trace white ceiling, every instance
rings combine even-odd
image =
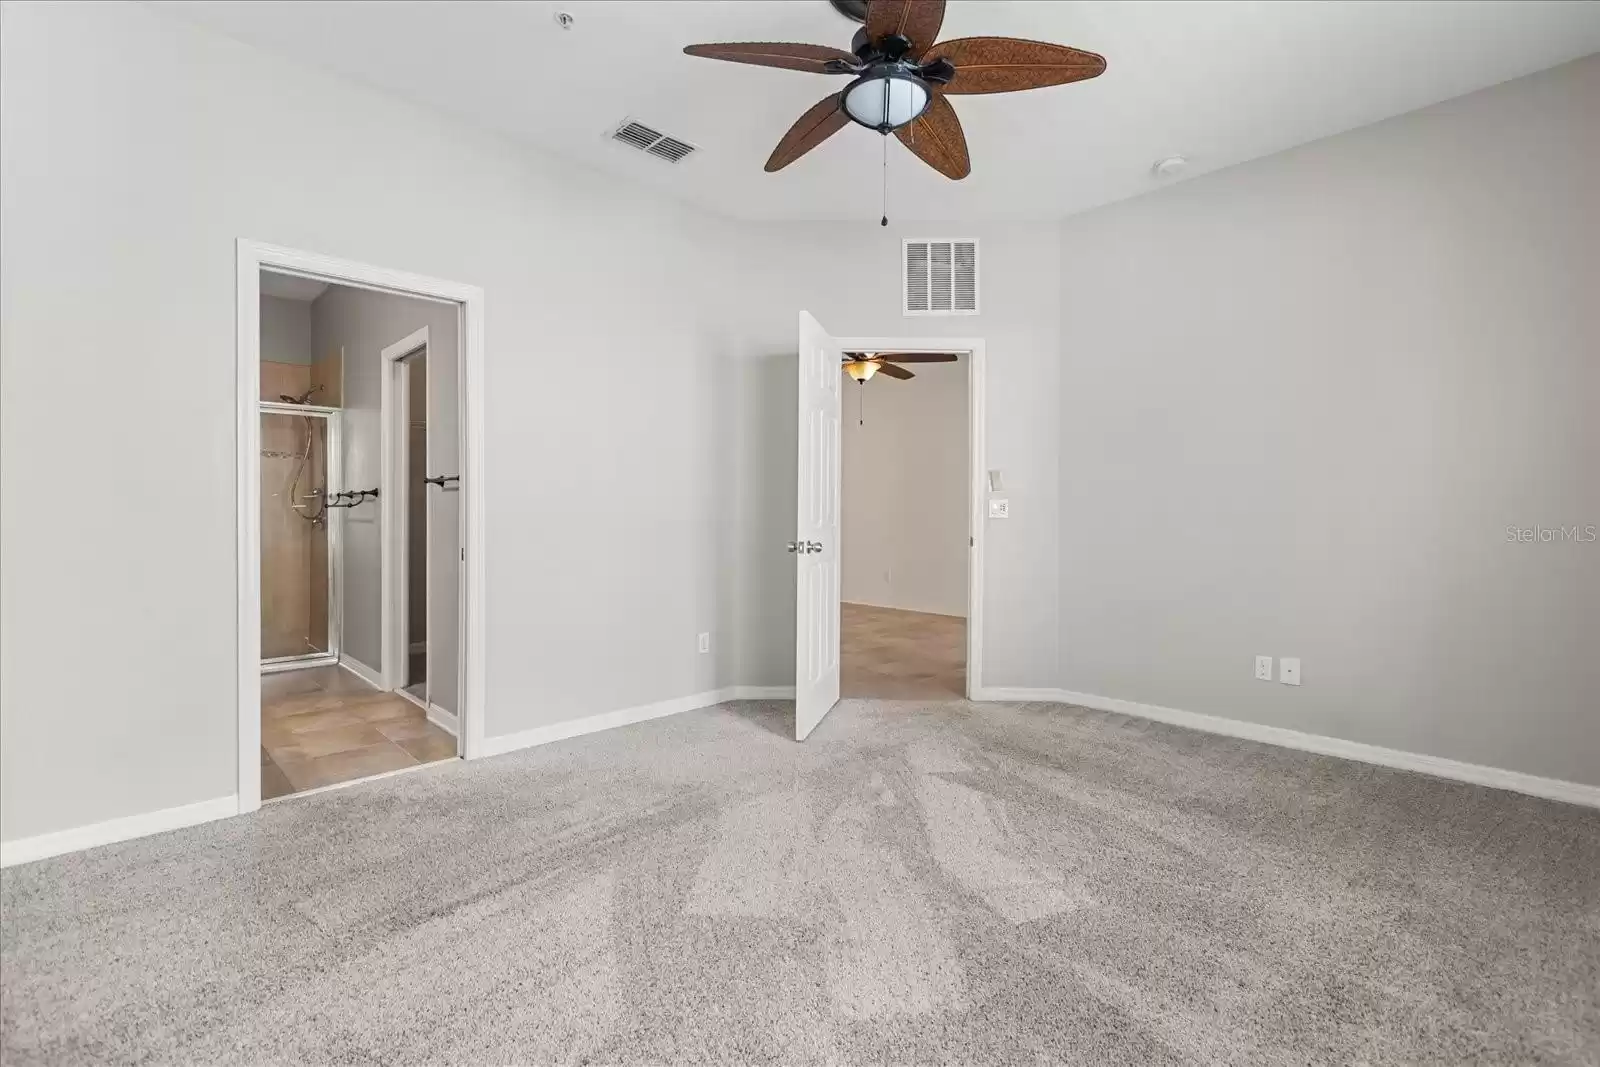
[[[260,274],[260,295],[302,302],[312,302],[328,288],[328,283],[313,279],[263,270]]]
[[[890,139],[890,214],[903,219],[1032,219],[1057,217],[1157,188],[1150,165],[1175,153],[1190,159],[1186,177],[1245,161],[1600,51],[1600,3],[1556,0],[1395,0],[1388,2],[1073,0],[950,0],[943,38],[985,34],[1037,38],[1105,54],[1109,70],[1097,80],[1022,93],[953,98],[967,131],[974,173],[961,183],[941,178]],[[346,0],[155,0],[151,5],[269,49],[462,116],[572,160],[655,186],[712,211],[743,218],[877,220],[882,145],[872,132],[851,126],[778,175],[761,169],[778,137],[808,106],[843,86],[843,78],[707,61],[680,54],[683,45],[702,41],[791,40],[847,47],[855,27],[823,0],[712,2],[699,0],[534,0],[515,3]],[[625,115],[700,145],[703,151],[674,166],[612,142],[606,136]],[[555,25],[558,9],[577,16],[569,32]]]

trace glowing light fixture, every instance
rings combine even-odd
[[[875,375],[881,366],[879,361],[872,359],[857,359],[843,365],[845,372],[859,383],[863,384]]]

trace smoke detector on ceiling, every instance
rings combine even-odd
[[[1188,164],[1187,158],[1180,156],[1172,156],[1160,160],[1153,164],[1152,171],[1155,177],[1162,179],[1168,179],[1176,177],[1184,171]]]
[[[611,134],[611,139],[668,162],[676,164],[698,150],[698,146],[684,140],[670,136],[649,126],[631,119],[624,119]]]

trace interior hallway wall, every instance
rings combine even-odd
[[[1593,57],[1068,220],[1062,227],[1061,683],[1066,688],[1591,784],[1600,782],[1600,542],[1512,540],[1518,530],[1600,527],[1600,109],[1600,57]],[[1301,687],[1253,680],[1254,655],[1301,657]]]
[[[897,381],[879,373],[863,385],[845,378],[841,451],[842,480],[841,597],[848,602],[962,617],[967,613],[969,511],[967,358],[957,362],[908,365],[915,378]]]
[[[0,424],[0,568],[0,839],[26,837],[233,795],[237,770],[235,520],[235,239],[244,237],[482,286],[486,292],[486,402],[487,733],[492,736],[711,689],[731,677],[726,655],[697,653],[696,632],[731,633],[728,531],[717,520],[728,483],[728,366],[736,354],[722,307],[747,285],[732,268],[736,227],[624,182],[562,163],[441,115],[275,57],[133,3],[43,4],[0,5]],[[181,405],[185,419],[151,420],[135,397]],[[119,684],[113,703],[80,670],[86,658]],[[31,397],[74,395],[67,425]],[[46,466],[24,458],[44,436],[64,442]],[[186,685],[172,688],[172,656],[184,657]],[[181,536],[173,532],[173,487],[182,491]],[[120,516],[116,538],[103,532],[107,512]]]

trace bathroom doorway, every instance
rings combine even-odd
[[[248,385],[250,419],[241,418],[241,472],[257,489],[241,501],[241,661],[240,754],[240,808],[409,770],[465,755],[472,744],[469,672],[482,669],[467,641],[473,599],[466,546],[473,529],[465,471],[475,458],[466,431],[478,401],[465,390],[482,345],[468,328],[481,295],[473,289],[241,242],[240,307],[256,311],[240,320],[241,391]]]

